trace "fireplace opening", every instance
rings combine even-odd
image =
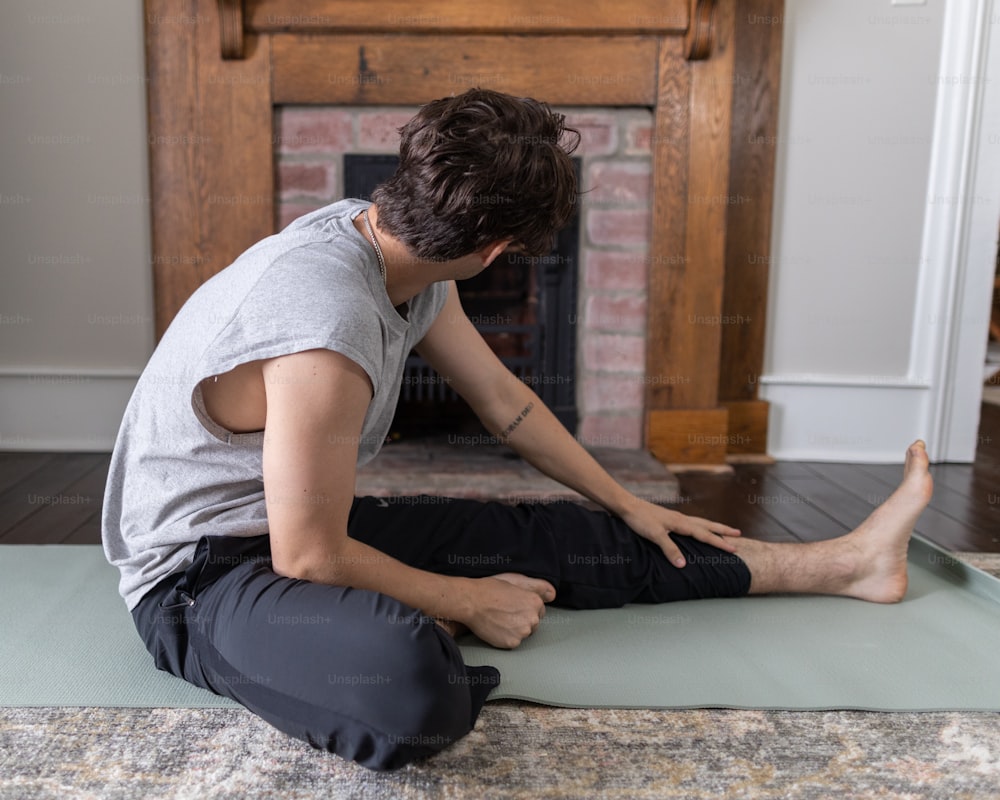
[[[552,253],[542,257],[530,257],[520,254],[504,254],[479,275],[457,283],[461,302],[469,319],[505,365],[535,391],[571,433],[575,434],[578,420],[576,401],[576,348],[577,294],[580,220],[578,206],[570,223],[558,236]],[[483,432],[482,426],[466,404],[422,358],[412,353],[406,361],[401,391],[391,431],[393,438],[410,438]],[[367,200],[375,186],[392,175],[398,164],[397,155],[369,154],[344,154],[344,195]],[[573,159],[580,180],[580,158]]]

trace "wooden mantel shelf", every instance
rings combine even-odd
[[[422,0],[418,5],[410,0],[337,0],[248,0],[246,13],[248,30],[268,33],[294,31],[312,33],[367,32],[470,34],[546,34],[563,35],[586,34],[663,34],[684,35],[692,15],[688,0],[606,0],[584,3],[574,0],[503,0],[497,3],[480,0]]]
[[[734,0],[509,0],[493,3],[458,0],[353,0],[145,0],[156,317],[159,336],[193,290],[252,244],[273,232],[274,158],[272,138],[274,106],[285,103],[411,105],[464,90],[450,76],[502,71],[505,91],[572,106],[642,106],[654,108],[652,233],[650,238],[646,413],[646,446],[664,462],[721,463],[727,454],[765,452],[767,408],[755,395],[762,362],[782,26],[752,24],[755,19],[780,20],[784,0]],[[685,382],[656,381],[663,374],[688,376]],[[737,326],[725,322],[738,317],[751,321]],[[332,72],[346,80],[329,81]]]

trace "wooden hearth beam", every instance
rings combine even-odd
[[[718,403],[723,312],[730,147],[734,57],[733,38],[735,2],[724,0],[712,11],[699,2],[703,15],[711,11],[712,31],[699,33],[699,42],[711,41],[711,54],[703,60],[685,61],[686,43],[674,38],[661,38],[659,90],[653,140],[654,200],[650,266],[646,409],[647,448],[660,460],[669,463],[724,463],[728,440],[728,411]],[[698,55],[708,55],[703,44]]]
[[[358,33],[325,35],[273,34],[272,39],[274,103],[327,104],[413,104],[427,102],[476,85],[517,95],[536,96],[553,105],[653,105],[656,100],[656,60],[658,41],[654,36],[506,36],[386,35]]]
[[[773,55],[781,52],[784,0],[744,0],[736,20],[733,112],[732,155],[729,194],[740,201],[729,206],[723,315],[744,322],[723,327],[719,389],[720,402],[729,410],[729,454],[762,454],[766,452],[769,403],[758,398],[759,379],[763,366],[766,329],[765,323],[771,254],[770,245],[781,61]]]
[[[273,232],[273,180],[269,42],[266,37],[245,37],[243,59],[224,61],[220,48],[221,33],[217,0],[145,0],[147,71],[149,82],[149,146],[153,225],[152,258],[153,262],[157,339],[186,299],[198,286],[237,257],[244,249]]]

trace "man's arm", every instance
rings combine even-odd
[[[312,350],[268,360],[262,366],[267,405],[263,458],[263,473],[274,571],[280,575],[383,592],[436,618],[463,622],[486,641],[501,647],[513,647],[534,630],[544,612],[543,600],[554,599],[554,590],[549,583],[514,575],[503,578],[469,579],[443,576],[410,567],[347,535],[347,522],[354,494],[356,458],[364,419],[372,394],[369,378],[359,365],[342,355],[328,350]]]
[[[720,537],[739,535],[738,531],[725,525],[687,516],[640,500],[613,479],[564,427],[534,392],[507,369],[491,350],[462,310],[456,287],[452,282],[445,306],[416,350],[436,369],[469,404],[488,430],[511,447],[540,471],[596,502],[622,518],[638,533],[656,542],[673,562],[682,567],[684,561],[679,549],[668,537],[669,532],[682,533],[731,551],[732,545]]]

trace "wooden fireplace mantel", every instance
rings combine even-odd
[[[764,453],[768,407],[755,394],[762,363],[781,35],[780,19],[784,0],[719,0],[623,0],[580,3],[576,0],[506,0],[502,2],[379,0],[145,0],[156,323],[158,337],[193,290],[252,244],[274,232],[274,106],[284,104],[413,105],[466,90],[457,75],[503,74],[503,90],[567,106],[642,106],[654,108],[652,234],[650,239],[646,411],[646,446],[664,462],[721,463],[734,453]]]

